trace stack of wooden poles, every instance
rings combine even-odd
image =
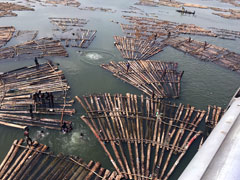
[[[169,38],[164,41],[164,43],[169,45],[179,50],[189,54],[204,61],[210,61],[233,71],[240,72],[240,63],[239,65],[240,54],[233,52],[232,52],[225,48],[219,47],[215,45],[211,44],[209,44],[206,42],[202,42],[191,39],[191,38],[176,37],[174,38]]]
[[[51,23],[55,25],[56,25],[57,29],[54,32],[54,36],[58,39],[63,42],[66,47],[72,46],[73,47],[87,48],[91,43],[94,39],[97,31],[95,30],[82,29],[82,27],[86,25],[88,21],[86,19],[70,18],[49,18]]]
[[[181,80],[183,72],[178,72],[177,69],[178,63],[169,62],[165,62],[150,60],[141,60],[137,61],[128,61],[128,63],[124,62],[110,62],[109,64],[105,64],[101,65],[101,67],[113,73],[113,75],[122,80],[128,83],[142,91],[146,94],[150,96],[155,96],[159,98],[178,98],[180,94]],[[128,66],[130,66],[128,70]]]
[[[143,17],[129,16],[123,16],[124,18],[128,20],[131,24],[121,24],[121,27],[124,33],[131,37],[136,37],[141,36],[141,38],[147,38],[152,37],[153,34],[157,34],[158,39],[159,38],[163,37],[167,37],[169,32],[171,33],[171,37],[173,35],[187,34],[194,35],[199,35],[215,37],[218,36],[210,30],[205,29],[201,27],[197,26],[193,24],[181,24],[169,21],[165,21],[154,18]]]
[[[116,47],[120,52],[123,58],[128,59],[132,59],[136,60],[143,59],[147,59],[152,56],[160,52],[166,46],[163,44],[161,44],[154,40],[154,38],[150,40],[146,40],[142,39],[125,37],[115,36],[114,37],[115,41],[115,45]]]
[[[112,172],[107,169],[103,168],[99,162],[90,161],[89,163],[84,162],[81,158],[72,156],[66,156],[62,154],[55,155],[51,152],[47,151],[48,147],[35,141],[32,146],[26,146],[23,139],[14,141],[9,151],[2,162],[0,166],[0,180],[8,180],[12,179],[17,180],[50,180],[48,179],[61,180],[65,179],[70,180],[97,180],[101,179],[108,180],[114,180],[112,179],[121,180],[121,175],[117,175],[116,171]]]
[[[135,95],[127,93],[126,96],[118,94],[112,96],[108,94],[83,96],[82,98],[76,97],[88,115],[80,118],[87,124],[94,134],[105,151],[117,172],[122,175],[127,179],[162,179],[167,180],[173,172],[176,167],[191,145],[202,132],[197,130],[199,124],[206,114],[206,110],[196,110],[193,106],[180,104],[178,105],[158,99],[149,98],[142,95],[138,97]]]
[[[14,46],[4,48],[0,49],[0,60],[5,59],[10,59],[14,58],[21,59],[32,58],[36,57],[55,56],[68,56],[68,54],[64,48],[61,44],[61,42],[57,40],[53,40],[52,38],[41,38],[41,39],[30,41]]]
[[[12,123],[22,125],[33,126],[37,126],[44,127],[52,129],[61,129],[61,124],[63,123],[63,119],[60,120],[56,119],[44,118],[40,118],[37,114],[41,115],[44,114],[58,114],[62,116],[65,115],[72,115],[76,110],[71,108],[74,101],[67,98],[67,90],[71,87],[69,87],[62,71],[58,69],[56,65],[51,62],[47,62],[45,63],[21,68],[4,73],[0,75],[0,121],[3,122],[11,124]],[[70,120],[65,123],[71,124]],[[27,114],[27,116],[23,114]]]
[[[12,37],[14,32],[15,32],[15,28],[12,26],[7,26],[5,27],[0,27],[0,48],[6,44]]]

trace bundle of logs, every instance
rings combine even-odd
[[[165,47],[165,44],[162,44],[154,40],[147,40],[135,38],[122,37],[118,36],[114,36],[115,41],[114,43],[116,47],[120,52],[123,58],[128,59],[132,59],[136,60],[143,59],[147,59],[152,56],[162,51],[163,47]]]
[[[21,68],[4,73],[0,75],[0,118],[1,124],[16,127],[12,124],[17,124],[27,126],[34,126],[60,130],[64,122],[69,125],[71,125],[71,121],[63,121],[63,115],[71,115],[76,111],[71,108],[73,101],[67,98],[67,90],[71,87],[69,87],[65,78],[62,71],[58,69],[56,65],[51,62],[40,64],[36,60],[36,65]],[[52,119],[43,117],[39,117],[39,115],[43,115],[46,114],[56,114],[61,115],[61,119]],[[21,114],[26,114],[24,116]]]
[[[26,146],[23,139],[14,141],[9,151],[3,160],[0,166],[0,179],[4,180],[9,179],[27,180],[31,180],[35,179],[40,180],[52,179],[57,180],[67,179],[72,180],[74,179],[79,180],[85,179],[86,180],[94,179],[113,180],[113,179],[120,180],[122,175],[118,175],[115,171],[112,172],[102,167],[101,166],[100,162],[91,161],[87,163],[80,158],[75,156],[66,156],[62,154],[55,155],[47,150],[49,148],[45,145],[39,143],[35,140],[31,146]]]
[[[233,40],[240,39],[240,31],[229,30],[225,29],[220,29],[212,27],[211,29],[212,29],[219,38],[224,39],[228,39]]]
[[[86,25],[88,21],[86,19],[72,18],[64,18],[50,17],[50,22],[56,26],[58,30],[65,31],[72,27],[82,27]]]
[[[95,30],[82,29],[82,28],[86,23],[87,25],[87,21],[86,19],[70,18],[49,18],[51,23],[57,26],[57,29],[54,30],[54,35],[56,39],[58,39],[63,42],[66,47],[72,46],[73,47],[87,48],[91,43],[94,39],[97,31]]]
[[[22,59],[38,57],[53,56],[68,56],[68,54],[64,48],[61,44],[61,42],[57,40],[53,40],[52,38],[41,38],[41,39],[30,41],[21,44],[15,45],[17,46],[12,46],[0,49],[0,60],[3,59]]]
[[[216,37],[216,34],[212,32],[211,31],[200,27],[193,24],[181,24],[169,21],[165,21],[154,18],[143,17],[129,16],[123,16],[124,18],[128,20],[131,24],[121,24],[121,27],[124,33],[125,32],[128,36],[133,37],[137,37],[147,39],[152,38],[152,36],[156,34],[157,36],[155,37],[164,39],[170,35],[170,36],[182,34],[200,35],[207,36]]]
[[[15,28],[12,26],[8,26],[4,27],[0,27],[0,48],[6,44],[12,37],[15,31]]]
[[[127,179],[162,179],[167,180],[171,175],[174,170],[191,145],[203,132],[197,130],[198,125],[204,118],[206,110],[197,110],[193,107],[189,105],[185,106],[182,104],[177,105],[172,103],[163,101],[160,99],[146,98],[127,93],[125,97],[121,94],[112,95],[108,94],[83,96],[82,98],[76,97],[88,115],[80,118],[87,124],[94,134],[103,148],[118,173],[122,175]]]
[[[113,75],[122,80],[128,83],[142,91],[146,94],[152,97],[155,96],[159,98],[178,98],[180,93],[180,84],[183,72],[178,72],[177,69],[178,64],[177,63],[148,60],[140,60],[138,61],[129,61],[128,63],[124,62],[110,62],[109,64],[105,64],[101,65],[101,67],[113,73]]]
[[[209,61],[213,62],[217,64],[233,71],[240,72],[240,65],[239,61],[240,57],[240,54],[233,52],[229,51],[229,50],[212,44],[208,44],[206,41],[204,42],[197,41],[190,38],[176,37],[178,38],[169,38],[165,40],[165,44],[169,45],[175,48],[191,55],[200,59],[200,60]]]
[[[116,11],[117,10],[113,10],[110,8],[96,7],[80,7],[82,8],[77,8],[81,10],[95,11],[100,10],[98,11],[104,12],[115,13]]]
[[[17,14],[12,12],[13,11],[35,11],[33,10],[35,9],[24,6],[12,3],[4,2],[0,2],[0,17],[13,16],[17,16]]]
[[[38,0],[38,1],[49,4],[57,5],[61,5],[68,6],[77,7],[81,5],[81,3],[76,0]]]

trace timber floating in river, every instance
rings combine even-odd
[[[122,16],[132,24],[121,24],[121,27],[124,33],[125,33],[130,37],[135,37],[139,39],[146,39],[150,40],[164,39],[170,36],[176,36],[181,34],[185,34],[200,35],[207,36],[216,37],[216,34],[211,31],[195,25],[193,24],[181,24],[174,22],[169,21],[165,21],[154,18],[143,17],[129,16]]]
[[[13,123],[21,125],[34,126],[40,126],[51,129],[61,129],[62,122],[66,122],[67,124],[71,124],[71,122],[63,121],[63,115],[71,115],[75,113],[75,109],[71,108],[74,101],[67,98],[67,90],[71,87],[69,87],[62,71],[58,69],[59,68],[50,61],[42,64],[38,64],[28,67],[24,67],[4,73],[0,75],[0,121],[7,123]],[[48,115],[55,114],[61,115],[61,120],[56,119],[44,118],[39,117],[38,115],[42,115],[47,113]],[[24,116],[18,114],[26,114]]]
[[[67,57],[69,55],[61,44],[61,42],[57,40],[53,40],[52,38],[41,38],[41,39],[30,41],[20,44],[15,46],[7,47],[0,49],[0,60],[5,59],[18,59],[25,58],[23,59],[30,58],[38,57],[53,56],[63,56]]]
[[[169,45],[175,48],[191,55],[200,59],[201,60],[206,61],[210,61],[224,67],[233,71],[240,72],[240,64],[239,60],[240,58],[240,54],[233,52],[232,52],[225,48],[219,47],[215,45],[211,44],[209,44],[206,42],[202,42],[191,39],[191,38],[176,37],[174,38],[169,38],[165,40],[165,44]]]
[[[69,47],[70,46],[74,47],[87,48],[91,43],[94,39],[97,31],[95,30],[82,29],[83,26],[87,24],[88,21],[86,19],[70,18],[49,18],[51,23],[56,25],[58,29],[54,29],[54,37],[59,40],[63,42],[64,42],[65,47]]]
[[[32,146],[26,146],[23,139],[14,141],[9,151],[3,160],[0,166],[0,179],[3,180],[9,179],[24,180],[45,180],[49,179],[56,180],[61,180],[65,179],[70,180],[83,180],[81,179],[89,180],[93,179],[96,180],[98,179],[113,180],[113,179],[120,180],[122,175],[118,175],[115,171],[112,172],[102,167],[100,162],[91,161],[87,163],[82,159],[78,157],[74,156],[68,156],[61,154],[55,155],[51,152],[49,152],[47,146],[34,141]]]
[[[15,28],[12,26],[8,26],[6,27],[0,27],[0,48],[6,44],[12,37],[14,32],[15,32]]]
[[[7,17],[11,16],[9,17],[13,16],[17,16],[17,14],[12,12],[13,11],[34,11],[34,9],[32,8],[27,7],[22,5],[20,5],[13,3],[4,2],[0,2],[0,17],[6,17],[7,15]]]
[[[146,94],[150,96],[155,96],[159,98],[178,98],[180,93],[181,79],[184,72],[178,72],[177,69],[178,64],[171,62],[165,62],[149,60],[141,60],[137,61],[128,61],[128,63],[124,62],[120,62],[116,63],[111,61],[109,64],[105,64],[101,65],[101,67],[113,73],[113,75],[122,80],[132,85],[142,91]],[[128,67],[129,64],[129,69]]]
[[[194,106],[180,104],[178,105],[155,98],[155,99],[142,96],[138,97],[135,95],[127,93],[126,96],[118,94],[112,96],[108,93],[101,95],[91,95],[80,98],[76,96],[76,98],[85,110],[87,115],[80,118],[87,124],[94,134],[103,148],[118,173],[122,175],[127,179],[158,179],[167,180],[171,175],[176,167],[191,145],[203,133],[197,129],[199,124],[203,119],[206,113],[206,110],[196,110]]]
[[[126,59],[132,59],[136,60],[143,59],[147,59],[152,56],[160,52],[165,46],[166,45],[158,43],[154,40],[147,40],[134,38],[122,37],[118,36],[114,36],[115,41],[115,45],[117,49],[121,52],[122,57]]]

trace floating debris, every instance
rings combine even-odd
[[[0,47],[4,46],[12,37],[15,31],[15,28],[12,26],[9,26],[5,27],[0,27]]]
[[[114,180],[112,179],[120,180],[122,175],[118,175],[115,171],[112,172],[102,167],[100,162],[91,161],[87,163],[80,158],[75,156],[66,156],[62,154],[55,155],[47,150],[49,148],[45,145],[39,143],[35,140],[32,145],[26,146],[23,139],[14,141],[8,153],[5,157],[0,166],[0,179],[12,179],[31,180],[36,179],[40,180],[47,179],[83,179],[87,180],[94,179],[99,179]]]
[[[87,117],[83,116],[81,118],[90,128],[103,148],[118,173],[125,176],[125,179],[162,179],[167,180],[171,175],[176,167],[191,145],[198,136],[202,135],[202,132],[196,130],[199,124],[204,117],[206,112],[205,110],[197,110],[192,106],[189,105],[185,106],[181,104],[177,105],[157,99],[150,98],[138,97],[135,95],[127,93],[126,96],[119,94],[112,96],[110,94],[82,96],[83,98],[76,97],[87,113]]]
[[[213,62],[217,64],[233,71],[240,72],[240,65],[239,61],[240,57],[240,54],[234,52],[228,51],[230,50],[210,44],[209,45],[206,41],[204,42],[193,40],[190,38],[177,37],[173,38],[170,38],[165,40],[164,42],[169,45],[175,48],[191,55],[200,59],[200,60]]]
[[[177,68],[178,64],[177,63],[148,60],[141,60],[137,61],[129,61],[128,63],[124,62],[120,62],[116,63],[111,61],[109,64],[105,64],[101,65],[101,67],[113,73],[113,75],[122,80],[132,85],[145,93],[151,97],[155,96],[159,98],[178,98],[180,93],[180,86],[181,78],[184,72],[177,72]]]
[[[147,40],[135,38],[122,37],[118,36],[114,36],[115,41],[114,43],[116,47],[121,53],[122,57],[126,59],[133,59],[137,60],[141,59],[142,60],[147,59],[152,56],[160,52],[165,46],[164,44],[157,43],[154,39],[152,40]]]
[[[53,40],[52,38],[41,38],[41,39],[30,41],[14,46],[4,48],[0,49],[0,60],[5,59],[11,59],[16,58],[14,59],[29,58],[39,57],[52,56],[63,56],[67,57],[69,55],[61,44],[61,42],[57,40]]]
[[[67,90],[70,88],[67,83],[61,70],[59,70],[57,66],[50,62],[39,64],[33,65],[35,66],[24,67],[4,73],[0,75],[0,120],[1,122],[18,124],[19,125],[36,126],[60,130],[61,126],[64,122],[71,125],[71,121],[63,121],[63,115],[71,115],[75,113],[75,109],[67,108],[71,107],[74,101],[72,100],[68,100],[66,94]],[[44,118],[40,118],[37,114],[43,115],[44,114],[57,114],[61,115],[61,120],[55,119]],[[29,116],[18,115],[20,114],[26,114]]]
[[[112,10],[111,8],[95,7],[83,7],[78,9],[82,10],[95,11],[99,10],[98,11],[106,12],[115,13],[118,12],[116,10]]]
[[[0,17],[13,16],[17,16],[17,14],[12,12],[13,11],[35,11],[33,10],[35,9],[31,8],[25,6],[12,3],[4,2],[0,2]]]

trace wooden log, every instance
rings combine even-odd
[[[0,173],[2,169],[9,158],[14,151],[15,147],[16,147],[15,144],[17,144],[18,140],[14,140],[14,141],[9,151],[3,160],[0,166]]]
[[[6,172],[7,174],[6,170],[7,170],[9,166],[12,162],[18,152],[19,148],[19,146],[16,146],[11,154],[11,155],[6,162],[2,167],[1,171],[0,172],[0,178],[2,178],[4,174],[5,177]],[[17,144],[17,145],[21,145],[22,144],[24,140],[22,139],[20,139]]]

